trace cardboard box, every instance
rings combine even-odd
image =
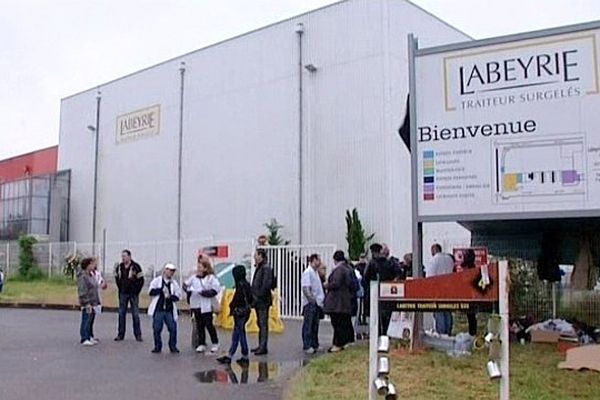
[[[531,330],[531,341],[534,343],[558,343],[560,336],[559,332],[550,331],[546,331],[538,329]]]
[[[586,369],[600,372],[600,345],[590,345],[588,346],[579,347],[567,350],[566,357],[566,361],[558,364],[558,368],[563,369],[572,369],[577,370]]]

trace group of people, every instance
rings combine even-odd
[[[359,261],[355,266],[346,258],[343,251],[336,251],[333,256],[333,268],[329,276],[325,279],[325,267],[317,254],[311,255],[308,260],[308,265],[303,273],[301,282],[302,288],[303,326],[302,330],[303,348],[308,355],[320,350],[318,335],[320,321],[325,315],[329,315],[334,332],[332,345],[328,352],[338,352],[346,348],[362,336],[358,331],[359,325],[366,325],[366,319],[369,315],[369,283],[374,280],[387,281],[403,280],[412,275],[412,254],[406,254],[402,261],[390,256],[389,247],[376,243],[370,246],[371,258],[368,259],[366,254],[361,256]],[[382,312],[380,330],[385,332],[390,321],[391,313]]]
[[[319,339],[319,324],[326,314],[330,316],[332,326],[334,331],[333,344],[328,351],[338,352],[354,341],[354,332],[351,319],[355,313],[359,283],[351,265],[346,259],[343,251],[336,251],[333,256],[333,269],[326,280],[322,262],[316,253],[309,257],[309,264],[303,273],[301,281],[302,288],[303,324],[302,331],[303,349],[308,354],[312,354],[320,350]]]
[[[165,264],[162,273],[149,283],[148,294],[152,298],[147,312],[152,318],[154,342],[152,353],[162,353],[162,332],[165,324],[169,333],[168,347],[171,353],[180,353],[177,344],[177,322],[178,318],[177,303],[185,296],[196,326],[197,352],[215,354],[219,353],[219,338],[213,322],[213,315],[221,311],[222,288],[210,260],[205,254],[198,255],[196,273],[189,277],[181,287],[174,277],[177,267],[171,263]],[[248,282],[246,266],[237,264],[232,271],[235,282],[235,292],[227,310],[234,320],[234,326],[230,348],[227,354],[218,358],[219,362],[230,364],[239,347],[241,347],[241,357],[237,362],[243,365],[249,363],[249,352],[245,328],[252,309],[256,311],[259,333],[259,345],[251,351],[258,356],[268,354],[268,327],[269,310],[272,304],[272,290],[275,284],[273,270],[268,264],[265,250],[257,248],[255,256],[256,269],[251,284]],[[134,336],[138,342],[143,342],[139,313],[139,296],[144,286],[144,276],[141,266],[133,260],[129,250],[122,250],[122,262],[116,265],[114,271],[115,282],[118,288],[119,308],[117,335],[114,340],[118,342],[124,340],[126,331],[126,315],[129,308],[131,310]],[[101,302],[100,291],[108,287],[97,268],[96,259],[90,257],[82,260],[77,276],[79,302],[81,309],[80,341],[83,346],[95,346],[99,341],[94,336],[93,329],[95,318],[101,311]],[[206,346],[206,331],[210,337],[211,347]]]
[[[385,282],[402,281],[413,276],[411,253],[405,254],[402,261],[390,255],[390,249],[384,244],[373,243],[369,248],[371,255],[370,259],[366,255],[361,255],[359,262],[355,265],[346,259],[343,251],[335,251],[333,258],[333,270],[325,280],[325,267],[318,255],[314,254],[309,257],[307,267],[303,273],[301,282],[302,288],[303,325],[302,330],[303,349],[308,355],[320,350],[318,334],[320,320],[329,314],[334,333],[332,345],[328,352],[338,352],[346,348],[357,339],[362,338],[357,328],[361,325],[366,325],[370,312],[370,281],[378,281]],[[432,260],[424,269],[424,276],[429,277],[453,273],[466,269],[475,268],[475,252],[470,248],[460,254],[460,260],[455,260],[453,256],[442,251],[442,247],[436,243],[431,248]],[[434,312],[435,328],[438,333],[450,335],[452,331],[453,319],[451,312]],[[391,311],[379,310],[379,334],[387,334],[392,315]],[[473,336],[477,335],[477,321],[475,313],[467,313],[469,334]]]
[[[80,341],[83,346],[94,346],[100,341],[95,337],[93,329],[96,316],[102,312],[101,290],[106,290],[108,286],[101,273],[97,269],[97,260],[91,256],[81,260],[80,267],[77,272],[77,283],[79,303],[81,310]],[[126,318],[127,308],[131,307],[134,335],[138,342],[143,342],[139,314],[139,296],[144,284],[144,276],[140,265],[133,261],[129,250],[122,250],[122,262],[115,266],[114,275],[119,294],[119,307],[118,332],[115,341],[123,341],[125,336]]]
[[[375,243],[370,246],[370,260],[364,254],[355,266],[347,259],[343,251],[336,251],[333,256],[333,268],[328,276],[325,265],[317,254],[311,255],[301,278],[303,323],[302,330],[303,350],[309,355],[321,350],[319,342],[319,323],[328,314],[333,328],[333,342],[328,352],[340,352],[362,336],[358,332],[359,325],[365,325],[369,314],[370,281],[402,281],[412,276],[412,254],[405,254],[402,261],[391,256],[388,246]],[[148,313],[152,318],[154,342],[153,353],[161,353],[163,345],[161,335],[165,324],[169,333],[169,348],[172,353],[179,353],[177,346],[177,303],[185,297],[193,317],[197,342],[196,352],[218,354],[220,349],[218,334],[213,322],[213,314],[221,312],[222,288],[208,256],[201,254],[197,260],[197,271],[180,286],[174,276],[178,267],[168,262],[161,273],[150,282],[148,292],[151,299]],[[276,285],[276,280],[264,249],[260,248],[255,251],[255,269],[251,284],[247,278],[248,272],[244,265],[236,265],[232,271],[235,283],[235,291],[227,312],[233,317],[234,325],[229,351],[216,360],[226,364],[231,363],[239,347],[242,355],[237,361],[240,365],[248,365],[250,352],[246,335],[246,325],[253,308],[256,314],[259,331],[258,346],[251,350],[257,356],[268,354],[269,312],[273,300],[272,292]],[[129,250],[123,250],[122,262],[115,266],[114,275],[119,295],[119,314],[116,341],[124,340],[126,329],[126,313],[131,310],[135,340],[143,342],[139,314],[139,296],[144,285],[144,276],[141,266],[133,260]],[[78,288],[81,311],[80,339],[83,346],[92,346],[98,343],[93,332],[95,318],[101,311],[100,289],[106,289],[107,285],[99,272],[95,258],[84,258],[78,273]],[[475,253],[471,250],[466,251],[458,268],[452,256],[443,252],[439,243],[431,247],[433,259],[425,268],[425,276],[449,274],[457,270],[475,267]],[[434,316],[437,333],[450,335],[452,329],[452,313],[438,311]],[[391,318],[391,312],[381,310],[380,316],[379,334],[386,334]],[[476,314],[467,314],[470,334],[475,336],[477,328]],[[207,332],[212,346],[207,347]]]

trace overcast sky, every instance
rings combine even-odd
[[[0,159],[57,144],[58,138],[60,102],[61,98],[156,63],[288,17],[334,2],[329,0],[35,0],[0,0]],[[600,20],[600,0],[413,0],[417,4],[475,38],[482,38],[595,20]]]

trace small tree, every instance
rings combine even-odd
[[[18,240],[20,250],[19,259],[19,276],[24,279],[29,280],[39,279],[42,275],[41,271],[37,266],[33,252],[33,245],[37,243],[37,241],[34,237],[25,235],[20,237]]]
[[[287,245],[291,242],[288,240],[286,240],[281,237],[280,232],[284,227],[284,226],[280,224],[274,217],[269,222],[264,225],[268,231],[268,245],[273,246]]]
[[[367,245],[373,238],[376,234],[367,234],[363,227],[356,208],[351,211],[347,209],[346,214],[346,221],[347,231],[346,238],[348,245],[348,256],[354,261],[359,259],[360,255],[366,252]]]

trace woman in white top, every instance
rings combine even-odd
[[[220,282],[214,274],[214,270],[210,261],[206,256],[199,255],[197,265],[197,273],[186,280],[184,284],[184,290],[190,294],[189,300],[190,304],[190,309],[194,316],[197,328],[198,340],[199,345],[196,349],[197,352],[202,353],[206,351],[206,338],[205,329],[208,331],[212,344],[210,351],[213,355],[219,352],[219,343],[216,329],[213,324],[213,313],[218,311],[213,308],[213,301],[215,301],[221,290]]]

